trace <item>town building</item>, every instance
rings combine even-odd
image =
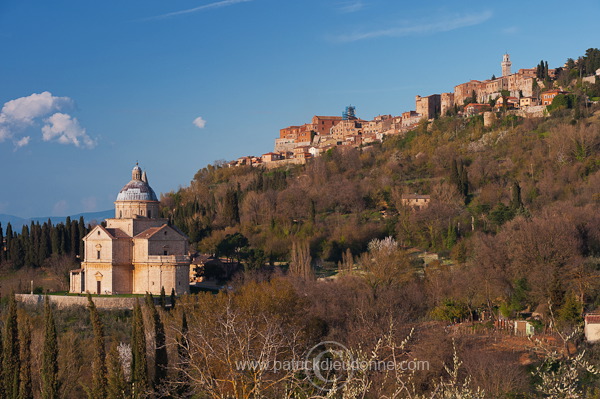
[[[587,314],[584,318],[584,334],[587,341],[592,342],[596,342],[600,341],[600,314]]]
[[[468,103],[465,107],[465,112],[466,116],[473,116],[491,110],[491,108],[490,104]]]
[[[452,109],[454,108],[454,93],[443,93],[441,94],[440,103],[440,112],[441,116],[446,116],[447,112]]]
[[[416,106],[416,112],[426,119],[433,119],[439,116],[441,112],[441,96],[438,94],[434,94],[429,96],[423,97],[417,95],[415,100]]]
[[[567,92],[556,89],[552,89],[554,90],[549,90],[541,93],[540,95],[541,99],[541,105],[547,106],[552,104],[553,101],[556,96],[560,94],[567,94],[565,93]]]
[[[331,128],[333,127],[342,120],[342,117],[332,116],[314,116],[311,121],[311,128],[316,134],[321,135],[326,135],[330,134]]]
[[[276,153],[271,152],[264,154],[261,156],[262,162],[271,162],[278,161],[284,159],[284,156],[280,153]]]
[[[523,97],[519,99],[519,104],[520,108],[530,107],[531,106],[536,106],[540,104],[539,99],[538,99],[534,97]]]
[[[173,290],[177,295],[189,293],[189,273],[188,238],[176,228],[169,225],[168,220],[159,217],[159,202],[153,190],[150,186],[145,172],[136,164],[132,172],[132,179],[119,193],[115,202],[115,218],[106,220],[106,226],[96,225],[84,238],[85,256],[80,269],[70,271],[70,293],[119,294],[160,294],[163,288],[167,294]]]
[[[430,195],[410,194],[403,194],[401,197],[401,201],[402,205],[410,207],[416,210],[420,210],[425,208],[429,205],[430,201]]]

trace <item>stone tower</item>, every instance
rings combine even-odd
[[[511,63],[509,54],[508,53],[503,55],[503,61],[501,62],[502,72],[502,77],[507,76],[511,74],[511,67],[512,63]]]

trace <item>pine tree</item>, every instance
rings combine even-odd
[[[31,365],[31,326],[29,322],[21,323],[20,336],[20,348],[21,352],[20,355],[21,359],[20,378],[19,399],[33,399]]]
[[[145,331],[142,312],[139,302],[136,301],[133,312],[132,339],[132,354],[131,371],[132,393],[132,398],[141,398],[148,387],[148,372],[146,352],[146,348]]]
[[[58,351],[57,334],[51,306],[48,298],[46,296],[45,303],[45,338],[43,348],[42,368],[41,371],[42,389],[41,393],[43,399],[59,399],[58,362]]]
[[[154,332],[155,354],[154,381],[154,386],[157,387],[165,380],[167,375],[168,359],[164,326],[160,317],[160,315],[155,305],[151,294],[146,294],[146,304],[150,313],[153,322]]]
[[[4,386],[4,398],[11,399],[17,399],[19,395],[20,379],[20,357],[19,334],[17,316],[17,307],[14,292],[12,292],[9,298],[8,312],[4,327],[4,338],[2,362],[2,378]]]
[[[92,363],[92,385],[91,389],[88,393],[89,398],[94,399],[104,399],[106,396],[106,386],[107,382],[106,377],[106,356],[104,342],[104,328],[97,309],[92,299],[91,294],[88,293],[88,305],[94,336],[94,357]]]
[[[127,387],[124,375],[123,368],[118,351],[116,342],[114,342],[108,354],[107,360],[108,366],[107,389],[107,399],[127,399]]]

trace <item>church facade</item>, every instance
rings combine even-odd
[[[83,239],[85,247],[85,257],[80,269],[70,271],[70,293],[119,294],[160,294],[162,287],[168,295],[174,290],[177,295],[189,293],[189,272],[188,239],[181,231],[169,225],[167,219],[159,218],[159,202],[153,190],[150,186],[145,172],[136,164],[132,172],[132,179],[119,193],[115,202],[115,218],[106,220],[106,226],[96,225]]]

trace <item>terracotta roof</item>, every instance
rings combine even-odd
[[[104,230],[114,238],[118,239],[123,238],[130,238],[130,236],[126,233],[120,229],[116,228],[105,228]]]
[[[600,324],[600,314],[590,314],[585,316],[585,322],[588,324]]]
[[[149,238],[159,231],[160,230],[167,226],[165,223],[163,226],[150,228],[140,233],[133,238],[140,239],[145,239]]]
[[[112,230],[120,230],[118,229],[108,229],[103,226],[100,224],[101,225],[97,225],[97,227],[106,233],[111,239],[115,239],[117,238]],[[92,233],[93,229],[88,234],[88,236]]]

